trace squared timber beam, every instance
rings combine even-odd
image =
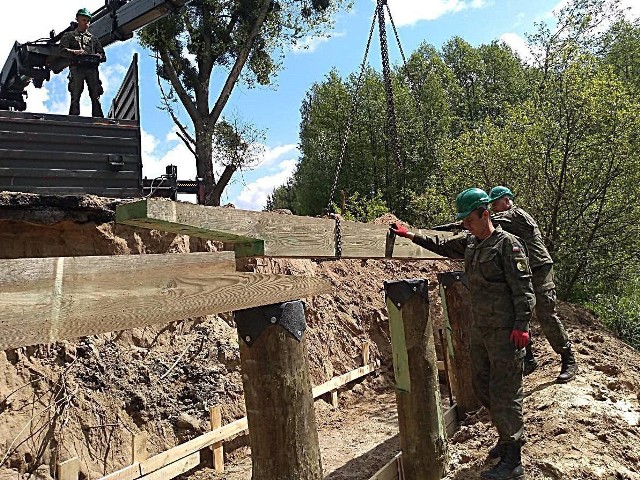
[[[40,258],[0,260],[0,350],[53,342],[84,336],[157,324],[165,324],[173,321],[299,299],[330,292],[331,288],[328,282],[316,277],[309,277],[235,272],[235,260],[232,252],[214,253]]]
[[[157,198],[149,199],[118,205],[115,218],[118,223],[199,237],[232,244],[237,257],[257,256],[319,258],[336,256],[336,222],[332,219],[286,215],[270,212],[258,212],[227,208],[198,205]],[[342,220],[341,224],[342,258],[384,258],[386,235],[389,226],[362,223]],[[412,259],[433,259],[441,257],[403,238],[396,238],[393,258]],[[417,230],[422,235],[434,235],[441,232]]]

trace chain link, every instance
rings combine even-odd
[[[364,57],[362,61],[360,71],[353,96],[350,113],[347,121],[347,125],[341,147],[341,150],[336,169],[333,185],[329,197],[327,207],[327,211],[331,211],[331,203],[337,187],[338,179],[341,168],[343,162],[350,133],[355,115],[357,110],[358,96],[361,87],[369,51],[373,35],[376,20],[378,13],[378,9],[376,9],[371,25],[368,39],[365,50]]]
[[[339,260],[342,256],[342,243],[341,220],[341,216],[334,213],[329,213],[329,217],[335,220],[335,230],[334,234],[335,248],[335,257]]]

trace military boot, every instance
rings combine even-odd
[[[524,365],[523,376],[526,376],[532,373],[538,366],[538,364],[533,354],[531,345],[532,345],[531,341],[526,345],[525,350]]]
[[[486,480],[523,480],[525,479],[523,467],[521,461],[521,443],[509,443],[505,445],[505,453],[501,460],[497,465],[490,469],[481,473],[481,479]]]
[[[501,458],[505,455],[507,448],[507,443],[498,441],[498,443],[488,451],[488,458],[493,459]]]
[[[104,118],[104,116],[101,105],[99,99],[91,99],[92,105],[92,115],[93,117]]]
[[[561,361],[562,363],[560,375],[557,378],[557,383],[566,383],[572,380],[576,376],[578,369],[574,355],[572,351],[571,345],[569,342],[567,346],[561,355]]]

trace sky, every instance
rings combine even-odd
[[[375,6],[375,0],[353,0],[353,9],[336,13],[334,26],[327,37],[305,39],[305,47],[288,51],[282,68],[272,86],[252,88],[240,83],[235,88],[223,114],[227,118],[247,123],[264,132],[264,139],[259,160],[252,170],[238,172],[222,196],[222,204],[232,203],[239,209],[262,210],[268,196],[274,188],[285,183],[294,171],[299,154],[298,148],[301,102],[313,83],[320,82],[333,67],[343,76],[357,71],[362,60]],[[535,22],[553,23],[552,12],[568,0],[387,0],[406,56],[424,42],[439,48],[452,37],[459,36],[475,46],[502,39],[526,60],[529,54],[524,37],[525,33],[535,31]],[[147,51],[134,39],[107,47],[107,62],[101,65],[100,72],[105,92],[101,99],[106,113],[135,52],[139,53],[143,176],[154,178],[164,173],[166,165],[177,164],[179,180],[196,178],[195,160],[176,134],[176,129],[167,113],[159,109],[160,93],[155,73],[155,62]],[[101,0],[66,0],[59,2],[48,0],[23,0],[2,3],[5,22],[0,32],[0,55],[9,53],[15,41],[22,43],[47,36],[51,29],[59,31],[67,27],[81,6],[94,12],[105,3]],[[40,89],[28,87],[27,108],[29,112],[66,114],[68,110],[67,71],[55,76]],[[377,31],[368,58],[371,65],[379,71],[381,63]],[[389,29],[389,52],[392,63],[398,64],[401,60],[393,35]],[[636,0],[623,0],[631,18],[640,17],[640,3]],[[85,89],[81,105],[81,115],[90,115],[90,102]],[[226,77],[227,71],[220,71],[213,81],[214,91]],[[180,195],[182,200],[195,201],[190,196]],[[219,166],[214,166],[215,171],[221,171]],[[29,16],[24,12],[37,12]]]

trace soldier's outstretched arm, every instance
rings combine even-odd
[[[467,244],[467,235],[462,233],[446,239],[441,239],[437,236],[433,237],[428,237],[415,234],[411,232],[405,227],[393,223],[390,227],[392,232],[399,236],[410,239],[418,245],[440,255],[451,258],[464,258],[464,254]]]

